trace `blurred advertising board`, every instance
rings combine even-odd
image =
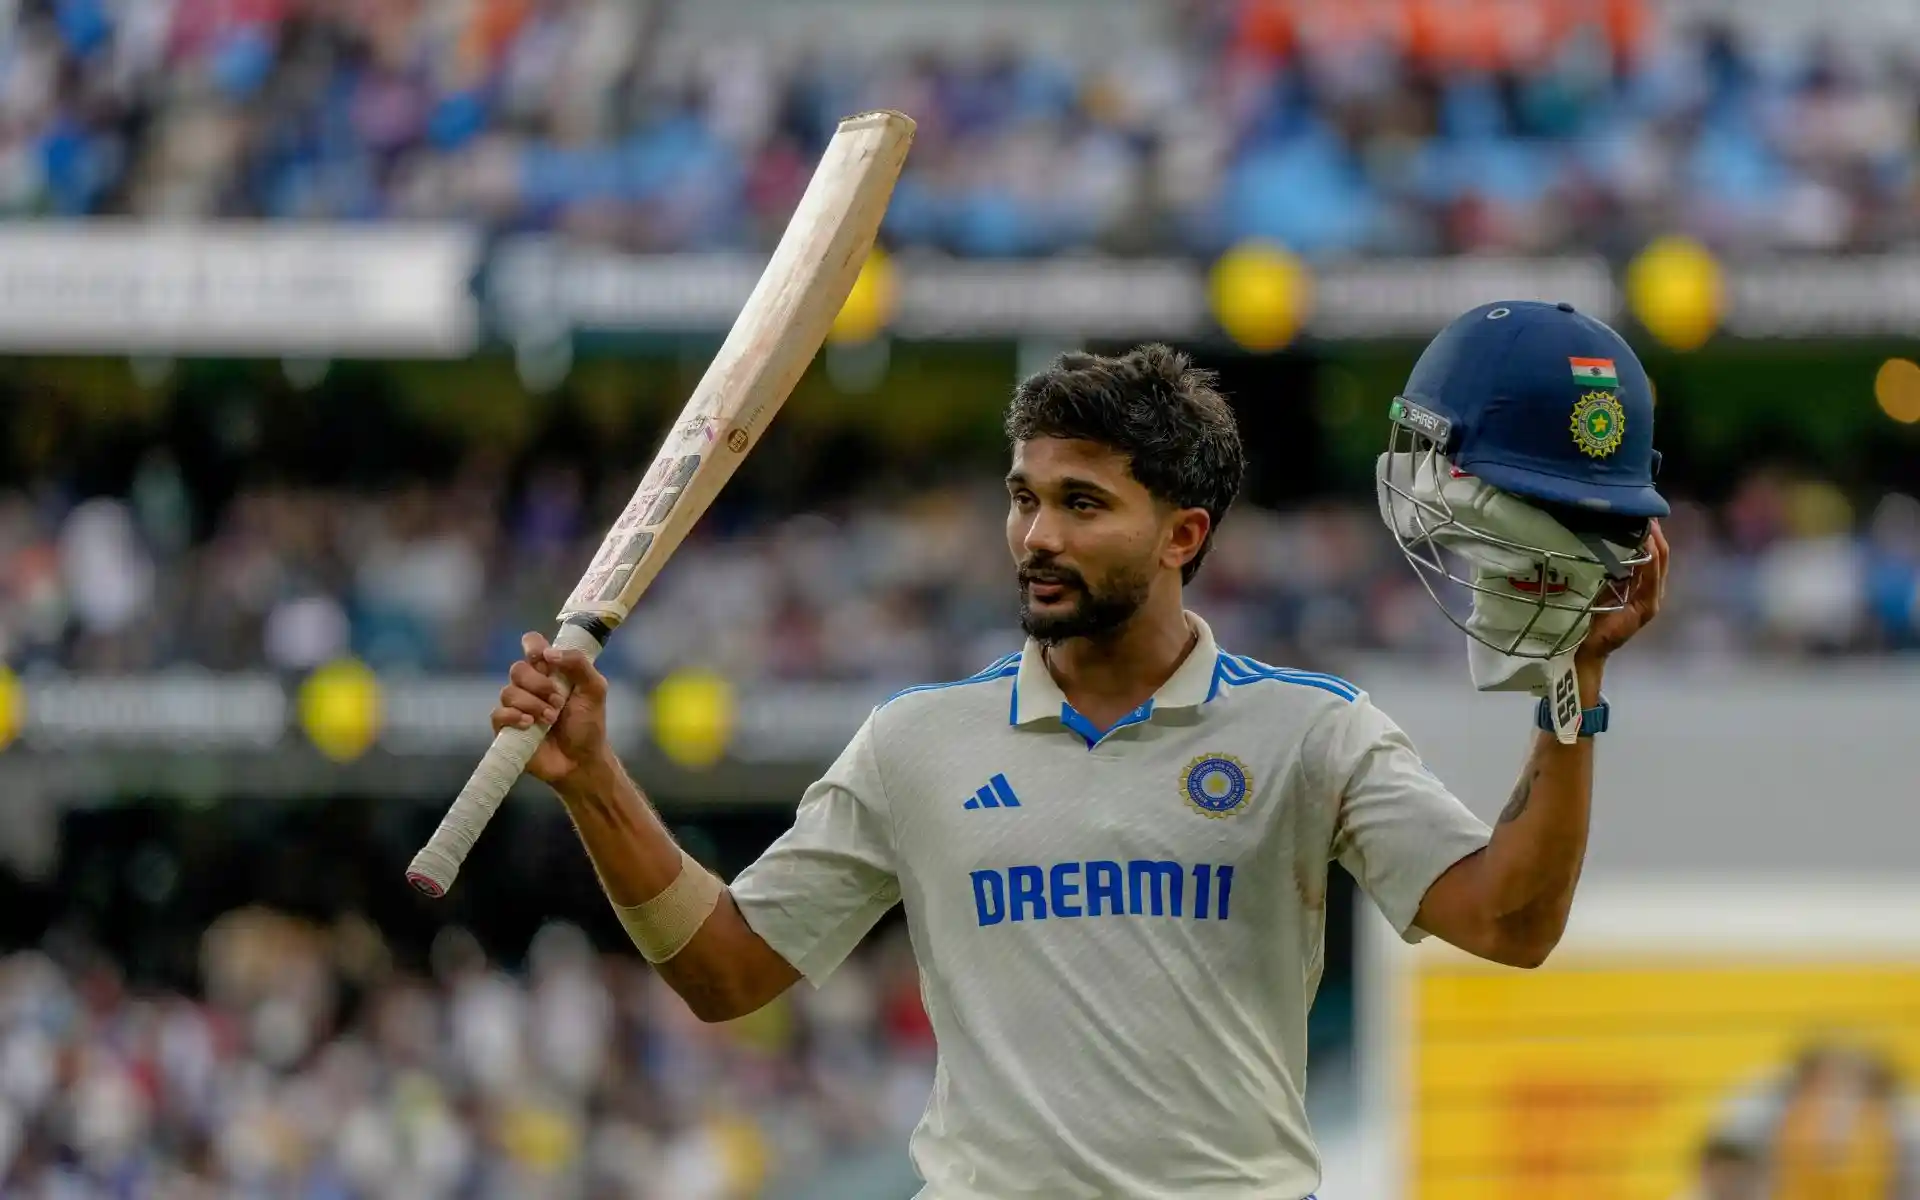
[[[266,354],[383,357],[452,357],[471,352],[478,337],[478,313],[470,285],[479,263],[479,239],[459,226],[426,224],[176,223],[92,220],[0,223],[0,350],[29,353],[134,353],[250,356]]]
[[[1545,967],[1527,972],[1488,965],[1432,940],[1407,948],[1370,909],[1362,907],[1361,1055],[1368,1082],[1369,1143],[1385,1153],[1364,1194],[1386,1200],[1888,1200],[1913,1194],[1920,1139],[1920,889],[1908,875],[1672,873],[1591,880],[1581,886],[1567,936]]]
[[[1020,338],[1223,340],[1256,352],[1276,351],[1298,340],[1425,339],[1465,309],[1500,298],[1560,301],[1676,350],[1694,350],[1716,335],[1739,339],[1895,337],[1920,334],[1920,254],[1722,260],[1692,241],[1660,238],[1623,263],[1596,256],[1532,257],[1487,255],[1308,262],[1275,245],[1249,242],[1212,259],[1069,256],[1033,261],[960,260],[932,254],[876,255],[850,302],[835,336],[855,341],[881,334],[928,341]],[[763,259],[745,254],[638,256],[549,235],[506,238],[489,261],[482,289],[492,336],[513,344],[537,343],[565,335],[723,335],[757,279]]]
[[[12,221],[0,226],[0,352],[390,358],[463,357],[489,343],[538,348],[575,335],[712,339],[725,334],[760,274],[765,258],[750,252],[638,255],[553,234],[513,234],[488,247],[471,227],[444,223],[162,222]],[[930,253],[875,254],[835,328],[835,340],[858,343],[882,335],[929,342],[1014,339],[1219,341],[1264,354],[1301,341],[1424,339],[1461,311],[1494,299],[1560,300],[1675,350],[1693,350],[1710,339],[1875,338],[1920,335],[1920,254],[1722,260],[1700,245],[1667,237],[1618,262],[1594,255],[1543,257],[1489,255],[1308,261],[1273,243],[1245,242],[1213,258],[1076,255],[1029,261],[955,259]]]
[[[216,749],[270,749],[303,736],[342,762],[376,747],[398,754],[462,754],[485,749],[492,739],[485,722],[498,697],[501,680],[487,675],[399,675],[384,679],[354,660],[343,659],[296,679],[268,673],[218,673],[190,669],[129,676],[40,671],[17,677],[0,666],[0,750],[68,751],[163,748],[187,752]],[[829,762],[873,706],[896,689],[878,685],[806,684],[741,688],[707,672],[685,671],[646,690],[616,681],[609,688],[616,736],[644,735],[685,746],[688,761],[726,757],[749,762]]]
[[[0,665],[0,793],[31,791],[76,806],[132,795],[199,801],[337,793],[437,800],[451,794],[492,740],[487,721],[501,684],[492,676],[399,674],[385,677],[347,658],[300,676],[183,670],[140,675],[93,675],[58,672],[11,673]],[[731,803],[789,805],[891,687],[825,684],[740,689],[712,672],[683,671],[644,688],[617,681],[610,688],[609,738],[656,789],[689,800],[723,797]]]
[[[1590,872],[1901,870],[1911,864],[1914,826],[1909,738],[1920,692],[1920,668],[1892,662],[1854,667],[1729,667],[1710,672],[1673,672],[1621,664],[1607,686],[1617,714],[1600,762],[1588,861]],[[450,771],[462,778],[491,740],[486,721],[501,685],[494,675],[384,672],[376,665],[343,658],[304,674],[218,673],[194,669],[119,675],[0,668],[0,795],[19,772],[33,770],[55,792],[75,802],[93,802],[130,786],[160,797],[182,778],[185,795],[241,797],[291,789],[438,795]],[[690,784],[692,800],[714,792],[734,801],[791,806],[808,780],[832,760],[874,705],[915,680],[822,682],[738,680],[690,666],[654,682],[616,678],[610,695],[610,734],[639,770],[664,772]],[[1492,822],[1509,790],[1531,727],[1526,696],[1464,695],[1465,681],[1452,672],[1357,660],[1347,670],[1413,737],[1426,763],[1484,819]]]
[[[1278,349],[1300,335],[1346,338],[1427,336],[1465,309],[1493,298],[1569,300],[1586,311],[1613,320],[1619,307],[1619,292],[1604,259],[1497,257],[1356,261],[1311,268],[1279,247],[1249,244],[1210,262],[1186,258],[1125,258],[1079,255],[1033,261],[964,260],[922,253],[875,259],[848,306],[867,308],[851,324],[912,340],[961,340],[1039,337],[1178,340],[1222,336],[1257,349]],[[623,254],[544,234],[505,239],[489,262],[484,291],[494,333],[507,341],[537,340],[563,333],[724,333],[750,293],[764,259],[736,254],[652,256]]]

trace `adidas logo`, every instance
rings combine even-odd
[[[978,789],[974,795],[964,802],[963,808],[968,810],[1021,807],[1021,803],[1003,774],[995,774],[987,784]]]

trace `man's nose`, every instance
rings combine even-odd
[[[1029,552],[1047,555],[1056,554],[1063,548],[1060,520],[1043,508],[1034,514],[1026,529],[1022,543]]]

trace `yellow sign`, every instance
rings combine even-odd
[[[670,760],[683,767],[698,769],[712,766],[722,759],[731,737],[734,719],[734,699],[731,685],[724,677],[705,671],[682,671],[663,680],[653,694],[651,709],[653,731],[657,744]]]
[[[1892,419],[1903,424],[1920,423],[1920,365],[1909,359],[1893,358],[1886,361],[1876,373],[1874,388],[1876,399],[1883,412]]]
[[[377,736],[380,722],[380,700],[378,684],[371,670],[355,659],[341,659],[318,668],[300,686],[297,701],[300,722],[310,741],[329,758],[339,762],[350,762],[365,753]]]
[[[1411,1140],[1413,1197],[1430,1200],[1676,1200],[1695,1184],[1703,1152],[1741,1100],[1760,1106],[1769,1086],[1778,1086],[1783,1129],[1793,1108],[1789,1077],[1801,1055],[1828,1044],[1856,1045],[1908,1079],[1920,1082],[1920,964],[1868,961],[1849,964],[1665,964],[1623,962],[1533,973],[1435,969],[1420,971],[1414,993],[1416,1032]],[[1825,1169],[1834,1188],[1805,1194],[1854,1200],[1844,1183],[1874,1175],[1877,1155],[1837,1144]],[[1778,1136],[1761,1131],[1762,1157],[1778,1149]]]
[[[1289,345],[1303,324],[1311,306],[1312,282],[1309,270],[1300,260],[1277,245],[1252,240],[1233,247],[1214,264],[1210,280],[1210,297],[1214,314],[1222,329],[1241,347],[1257,353],[1273,352]]]
[[[24,694],[16,676],[0,663],[0,749],[4,749],[16,739],[24,722],[25,713]]]
[[[1369,1107],[1367,1135],[1388,1165],[1386,1200],[1894,1200],[1899,1156],[1920,1154],[1920,1132],[1909,1114],[1920,1110],[1920,889],[1886,882],[1847,884],[1779,875],[1703,886],[1616,878],[1581,889],[1567,934],[1545,967],[1527,972],[1487,964],[1432,939],[1411,950],[1386,930],[1363,925],[1371,994],[1363,1009],[1362,1059],[1382,1102]]]
[[[875,248],[862,265],[847,299],[830,327],[829,340],[838,344],[856,344],[868,341],[881,332],[892,318],[896,299],[895,272],[889,259],[882,250]]]
[[[1652,242],[1628,267],[1625,287],[1633,314],[1652,335],[1671,348],[1688,352],[1703,345],[1720,324],[1724,303],[1724,284],[1720,264],[1704,247],[1686,238],[1669,237]]]

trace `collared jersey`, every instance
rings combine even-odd
[[[746,922],[817,986],[895,902],[903,903],[939,1056],[932,1096],[909,1145],[928,1200],[1146,1198],[1300,1200],[1319,1186],[1319,1164],[1304,1110],[1308,1012],[1320,978],[1329,861],[1338,858],[1408,941],[1425,936],[1412,923],[1427,887],[1452,864],[1488,843],[1491,832],[1424,767],[1409,740],[1359,689],[1332,676],[1267,666],[1220,651],[1207,624],[1189,612],[1198,643],[1154,697],[1104,732],[1072,710],[1034,643],[966,680],[907,690],[875,709],[828,772],[803,795],[794,825],[731,885]]]

